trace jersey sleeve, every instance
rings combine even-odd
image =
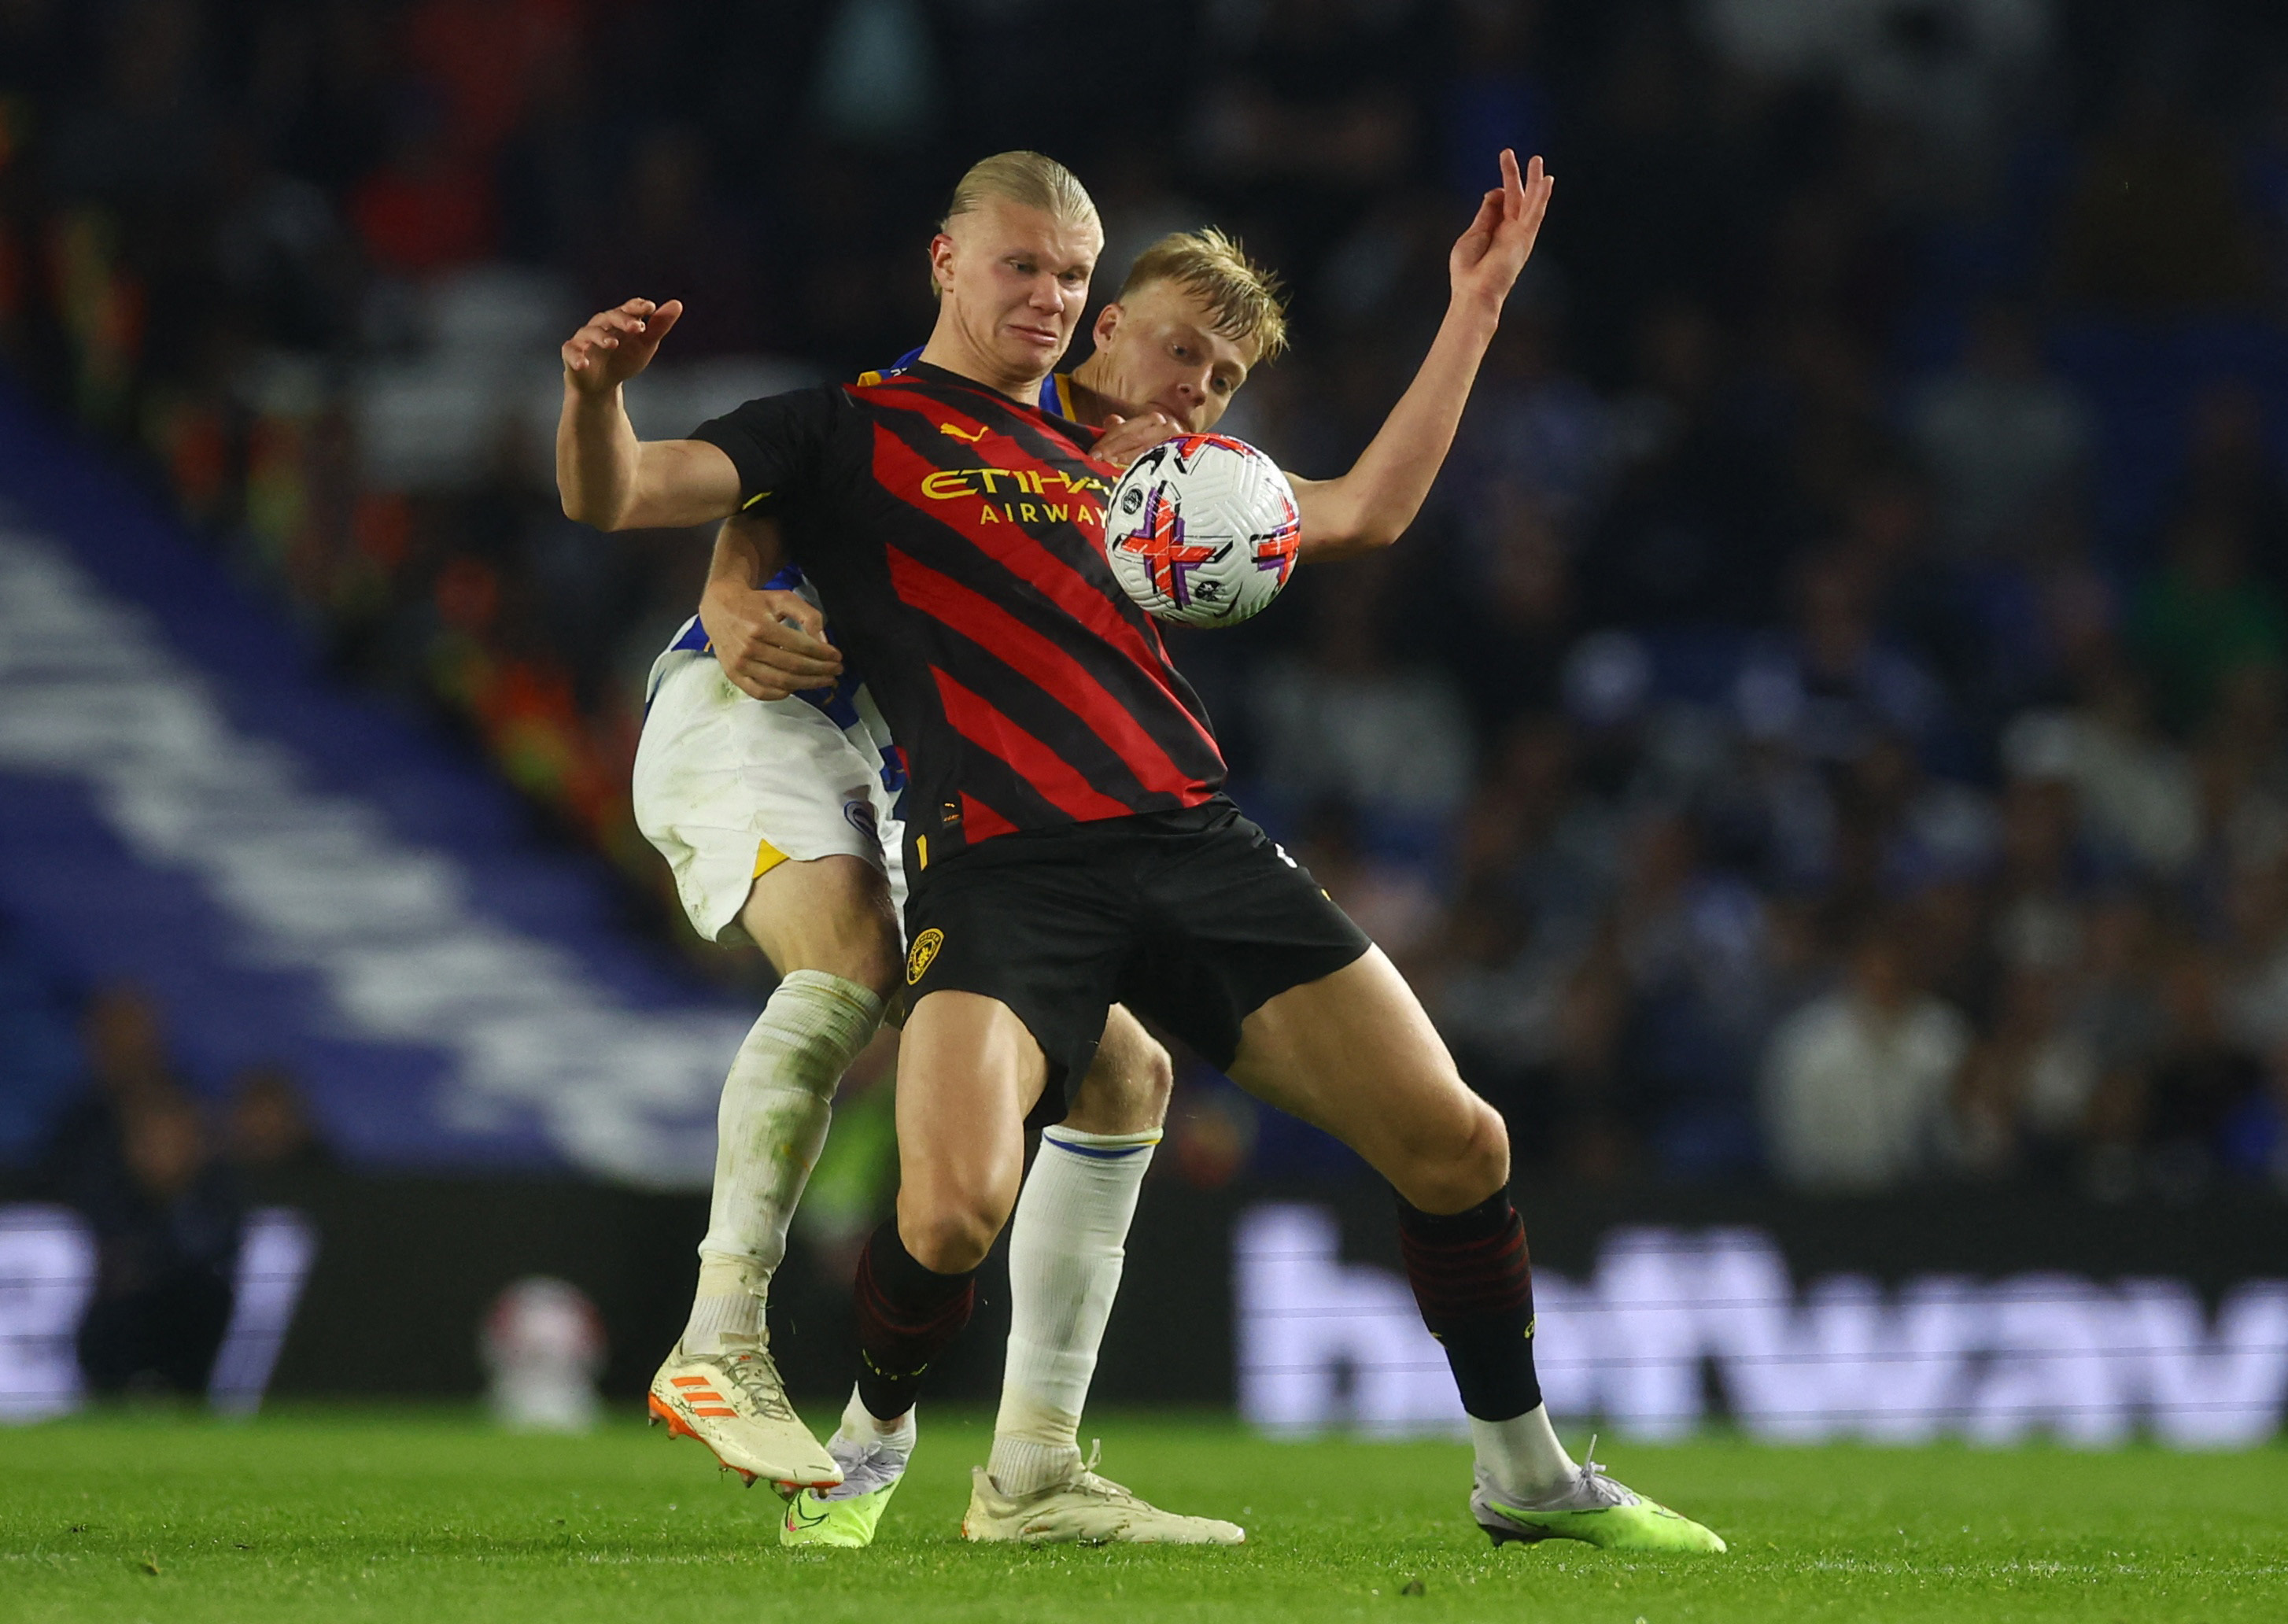
[[[743,510],[798,493],[817,477],[836,424],[839,389],[809,388],[751,401],[696,427],[689,437],[718,446],[732,460],[741,480]]]

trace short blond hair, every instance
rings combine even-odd
[[[1055,160],[1035,151],[1019,150],[993,155],[974,163],[957,182],[941,225],[942,229],[961,215],[973,211],[989,198],[997,198],[1045,212],[1064,222],[1097,222],[1098,211],[1085,187],[1069,170]]]
[[[1271,362],[1286,348],[1286,290],[1274,273],[1249,259],[1240,241],[1212,227],[1199,231],[1172,233],[1154,243],[1133,262],[1115,300],[1121,303],[1147,284],[1172,280],[1202,298],[1215,314],[1214,330],[1239,343],[1255,342],[1257,362]]]

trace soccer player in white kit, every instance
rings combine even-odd
[[[653,1384],[652,1411],[752,1480],[824,1490],[823,1501],[893,1483],[912,1445],[850,1421],[822,1452],[788,1405],[767,1351],[762,1307],[805,1177],[824,1140],[835,1085],[874,1031],[901,975],[899,796],[904,764],[863,687],[846,674],[798,577],[762,569],[775,550],[767,522],[726,524],[703,606],[655,667],[634,781],[638,821],[671,863],[687,916],[709,940],[758,943],[784,976],[735,1060],[724,1092],[713,1208],[691,1321]],[[1045,1130],[1011,1228],[1013,1324],[997,1437],[965,1531],[973,1538],[1228,1542],[1243,1536],[1233,1524],[1162,1512],[1084,1468],[1076,1424],[1120,1271],[1124,1238],[1169,1096],[1166,1054],[1117,1007],[1071,1118]],[[1131,419],[1127,456],[1171,432],[1211,428],[1249,372],[1283,345],[1283,316],[1275,286],[1226,239],[1211,233],[1173,236],[1147,251],[1095,327],[1096,352],[1076,373],[1045,379],[1042,408],[1097,426]],[[1330,482],[1296,481],[1306,557],[1330,558],[1390,544],[1413,521],[1450,442],[1483,349],[1483,338],[1450,322],[1382,430],[1347,474]],[[645,364],[680,310],[639,300],[600,315],[566,346],[567,376],[596,365],[622,380]],[[981,163],[957,188],[946,231],[998,210],[1053,208],[1056,165],[1020,153]],[[1482,215],[1455,249],[1458,272],[1486,257],[1494,232]],[[787,1542],[856,1543],[827,1527],[801,1527],[790,1508]]]

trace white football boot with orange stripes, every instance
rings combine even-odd
[[[843,1472],[793,1410],[766,1345],[707,1354],[687,1354],[679,1341],[652,1380],[647,1405],[654,1425],[664,1421],[672,1436],[695,1438],[707,1446],[725,1469],[738,1473],[749,1486],[764,1480],[788,1496],[804,1488],[827,1488],[842,1483]]]

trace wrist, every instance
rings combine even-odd
[[[1498,327],[1505,297],[1473,289],[1457,287],[1452,293],[1444,323],[1450,330],[1475,339],[1482,344],[1490,342]]]
[[[568,402],[576,402],[583,409],[591,410],[600,407],[616,407],[620,403],[622,386],[616,382],[598,387],[583,381],[581,376],[564,368],[562,375]]]

